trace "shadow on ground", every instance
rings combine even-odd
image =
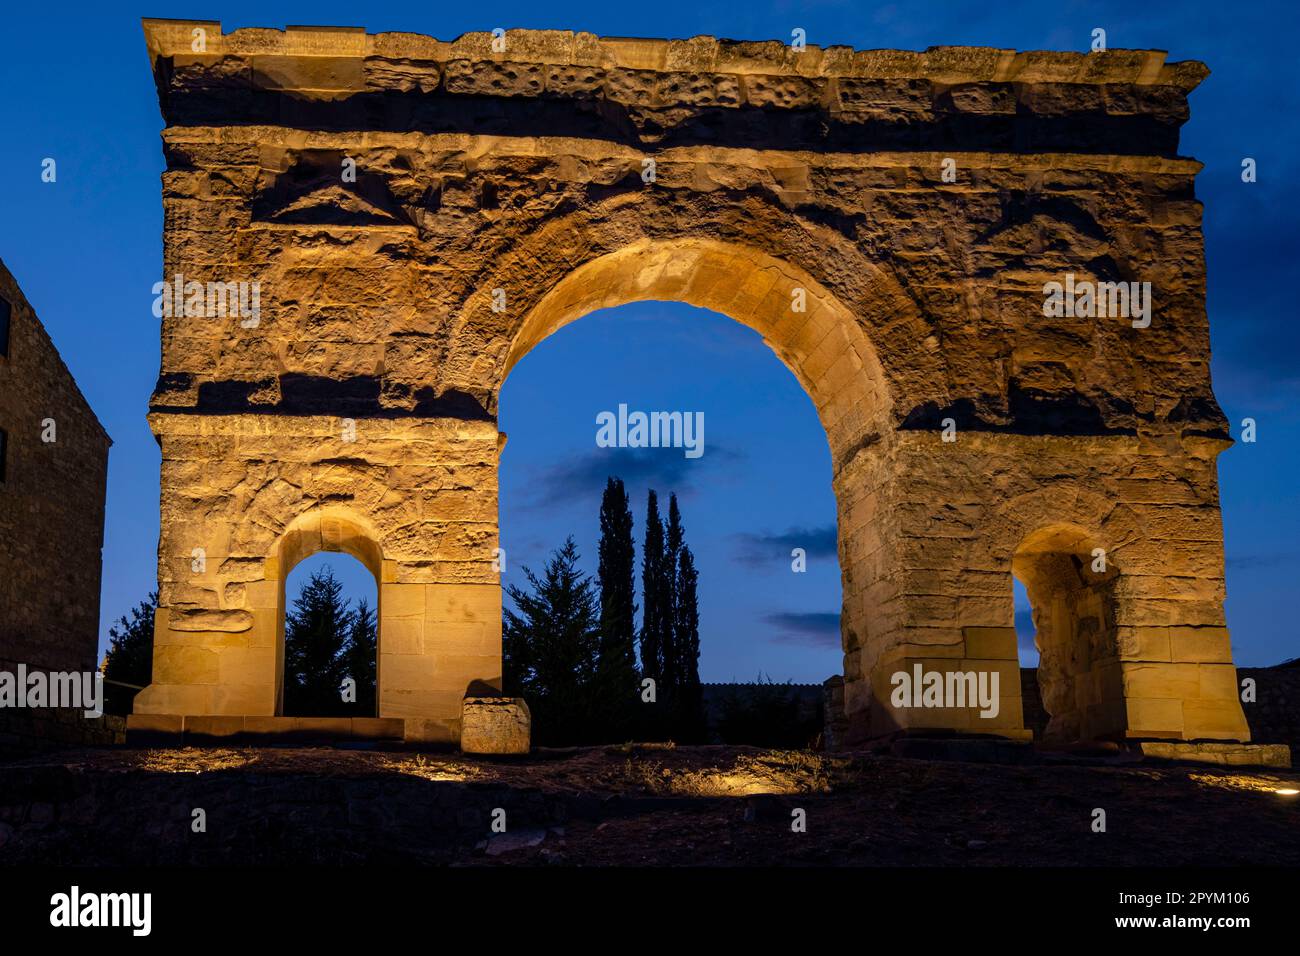
[[[508,760],[342,749],[111,749],[70,751],[0,765],[0,864],[185,865],[253,864],[616,865],[1086,865],[1300,865],[1300,798],[1277,795],[1278,788],[1300,787],[1297,773],[1176,766],[1046,765],[1015,766],[907,759],[869,754],[834,755],[737,747],[632,747],[546,752]],[[1095,809],[1105,810],[1106,832],[1093,832]],[[806,813],[806,832],[792,832],[798,809]],[[503,810],[506,833],[493,831]]]

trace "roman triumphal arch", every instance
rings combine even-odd
[[[497,538],[498,390],[513,362],[556,328],[593,310],[637,299],[677,299],[722,312],[757,329],[813,397],[832,451],[843,584],[842,635],[849,740],[934,729],[1024,738],[1011,580],[1021,578],[1035,603],[1051,738],[1247,741],[1227,632],[1215,457],[1231,443],[1211,387],[1197,162],[1176,153],[1189,93],[1208,71],[1149,50],[1078,54],[953,47],[917,52],[792,48],[777,42],[621,40],[548,30],[471,34],[452,42],[344,28],[243,29],[224,36],[219,23],[146,20],[145,30],[165,121],[162,367],[149,418],[162,450],[162,524],[153,683],[136,700],[135,726],[274,727],[280,706],[284,579],[293,563],[319,549],[349,550],[380,580],[379,720],[400,721],[408,738],[457,742],[465,695],[500,692],[501,590],[493,562]],[[997,675],[998,704],[897,702],[898,675]]]

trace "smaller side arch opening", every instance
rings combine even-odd
[[[380,670],[382,552],[374,529],[352,515],[315,511],[296,520],[280,539],[275,556],[279,596],[276,656],[276,715],[302,717],[374,717],[377,711],[382,676]],[[332,596],[311,573],[294,575],[295,569],[307,562],[302,571],[319,574],[327,562],[310,559],[331,553],[344,555],[334,579],[355,585],[368,571],[374,586],[344,587]],[[307,583],[308,607],[295,607],[300,585]],[[304,692],[302,673],[304,666],[313,674],[312,690]],[[319,647],[311,643],[332,638],[339,644],[337,648]],[[300,624],[292,636],[285,630],[292,614]],[[334,649],[341,657],[332,668],[326,661]],[[320,607],[331,600],[341,604],[331,612]],[[366,620],[361,619],[359,601],[352,598],[364,598]],[[335,695],[327,693],[322,682],[337,686]]]
[[[1045,743],[1066,744],[1120,738],[1127,724],[1115,620],[1115,588],[1121,571],[1111,560],[1109,552],[1096,537],[1076,525],[1056,524],[1026,535],[1012,557],[1013,576],[1024,585],[1030,603],[1038,656],[1037,681],[1047,721],[1042,737]]]

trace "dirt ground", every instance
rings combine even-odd
[[[1300,865],[1300,797],[1279,795],[1278,789],[1300,788],[1300,772],[1078,761],[1012,765],[904,758],[863,753],[827,754],[734,747],[662,747],[649,745],[536,752],[526,758],[494,759],[395,751],[322,748],[80,749],[0,765],[0,863],[181,864],[406,863],[485,866],[527,865],[616,866],[850,865],[855,866]],[[1104,811],[1105,832],[1096,830],[1097,810]]]

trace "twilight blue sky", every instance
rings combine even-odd
[[[1204,203],[1216,391],[1236,434],[1243,416],[1258,420],[1259,442],[1232,448],[1219,459],[1228,565],[1228,613],[1238,665],[1267,664],[1298,655],[1291,610],[1300,563],[1297,481],[1300,385],[1295,294],[1299,256],[1294,185],[1300,175],[1300,88],[1295,81],[1293,44],[1300,22],[1291,3],[997,3],[723,2],[391,4],[236,2],[120,4],[22,4],[6,9],[0,40],[0,173],[6,186],[0,224],[0,255],[18,280],[112,437],[102,603],[103,630],[154,585],[158,525],[158,452],[144,417],[158,368],[158,322],[151,314],[151,286],[161,271],[160,118],[139,21],[142,16],[219,19],[225,27],[327,24],[424,33],[445,39],[498,26],[585,30],[604,35],[784,39],[801,26],[811,43],[915,49],[944,44],[1083,51],[1095,26],[1106,28],[1110,48],[1155,48],[1208,63],[1213,73],[1193,95],[1180,151],[1205,163],[1196,191]],[[572,532],[594,569],[598,491],[610,462],[594,459],[594,415],[625,401],[633,408],[704,410],[708,451],[696,464],[671,451],[615,460],[633,490],[639,540],[647,485],[678,492],[701,573],[703,676],[706,680],[748,679],[761,670],[780,680],[816,681],[840,670],[837,625],[839,583],[833,547],[834,508],[826,443],[810,400],[754,333],[728,319],[679,304],[640,303],[591,315],[547,339],[515,368],[502,393],[500,426],[511,436],[503,459],[501,518],[511,580]],[[355,594],[367,587],[351,560],[333,554],[299,569],[332,563]],[[808,574],[790,574],[787,553],[799,544],[811,555]],[[1259,161],[1259,182],[1241,184],[1239,163],[1247,155]],[[49,155],[60,164],[57,184],[40,183],[40,162]]]

